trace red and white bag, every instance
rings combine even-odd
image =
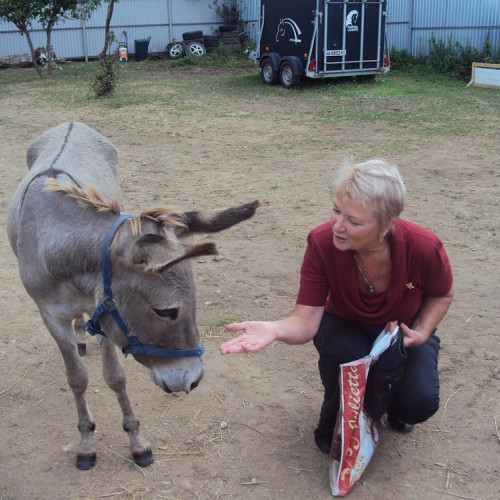
[[[334,496],[346,496],[358,481],[371,459],[379,441],[378,422],[374,422],[363,409],[364,405],[364,399],[369,371],[371,366],[386,349],[393,343],[396,338],[399,329],[397,325],[392,333],[383,330],[376,339],[368,356],[352,362],[340,365],[340,373],[339,380],[341,401],[333,436],[332,446],[329,458],[329,470],[331,490]]]

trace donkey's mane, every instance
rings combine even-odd
[[[132,230],[135,235],[141,232],[141,220],[145,219],[149,220],[173,227],[186,227],[187,223],[186,218],[184,214],[167,205],[165,205],[143,211],[138,218],[135,218],[132,222]]]
[[[72,185],[62,185],[55,179],[49,177],[45,191],[58,192],[70,197],[76,199],[81,206],[100,212],[107,212],[119,215],[121,212],[119,200],[116,196],[109,202],[105,202],[95,186],[90,183],[85,189]],[[143,211],[139,217],[134,217],[131,221],[133,234],[141,234],[141,220],[146,219],[163,224],[175,227],[186,227],[186,218],[184,214],[169,206],[165,205]]]
[[[58,192],[73,198],[76,199],[81,206],[100,212],[109,212],[114,213],[117,215],[121,213],[119,200],[116,196],[109,202],[105,202],[95,186],[92,184],[87,185],[85,189],[80,188],[74,185],[61,185],[56,179],[50,178],[47,181],[46,191],[54,192]]]

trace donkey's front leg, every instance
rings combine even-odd
[[[150,444],[141,434],[139,430],[140,424],[138,419],[133,412],[126,389],[126,380],[125,371],[118,358],[116,347],[111,341],[100,337],[100,341],[103,367],[103,376],[108,386],[115,392],[123,414],[123,428],[128,433],[130,441],[130,446],[134,461],[138,465],[144,467],[148,466],[153,463],[154,459]]]
[[[96,462],[96,449],[93,438],[93,434],[95,429],[95,422],[89,410],[85,393],[88,386],[88,376],[87,371],[80,358],[78,352],[74,333],[71,321],[65,321],[59,320],[42,310],[40,310],[41,315],[48,329],[55,340],[62,355],[65,365],[68,384],[73,392],[76,404],[78,419],[78,428],[80,432],[80,441],[77,450],[77,454],[76,465],[78,469],[87,470],[93,467]]]
[[[80,314],[74,321],[73,326],[77,342],[78,352],[80,356],[86,356],[86,341],[85,337],[86,329],[86,324],[84,316]]]

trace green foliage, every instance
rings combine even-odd
[[[187,54],[187,55],[178,59],[174,59],[170,64],[171,67],[177,67],[194,66],[196,63],[196,59],[200,56],[196,56],[189,54]]]
[[[33,21],[38,20],[42,25],[46,32],[46,41],[45,45],[48,49],[49,53],[48,63],[49,62],[47,75],[51,75],[53,64],[50,48],[52,46],[51,41],[51,33],[53,28],[58,22],[66,17],[70,17],[83,19],[87,19],[90,15],[100,4],[102,0],[32,0],[28,1],[24,0],[0,0],[0,20],[4,20],[13,23],[26,38],[30,49],[35,68],[40,78],[44,77],[40,67],[36,61],[35,48],[29,30]]]
[[[113,56],[106,56],[100,60],[100,66],[90,86],[91,91],[97,98],[109,95],[113,92],[116,87],[118,79],[115,68],[115,62],[116,58]]]
[[[490,41],[490,35],[488,34],[483,45],[483,49],[479,50],[468,43],[464,46],[458,42],[453,43],[451,37],[446,41],[438,40],[432,35],[430,49],[426,62],[434,72],[452,75],[462,80],[467,80],[470,76],[473,62],[500,62],[500,54],[494,55]]]
[[[411,71],[419,68],[424,62],[422,58],[418,58],[413,56],[405,49],[399,51],[395,49],[391,49],[390,53],[390,57],[391,69],[398,70],[402,70]]]
[[[242,12],[240,8],[238,0],[214,0],[210,6],[215,9],[216,13],[222,20],[224,24],[232,25],[236,25],[240,26],[242,17]]]
[[[40,1],[27,2],[24,0],[0,0],[0,19],[10,22],[16,25],[17,28],[22,31],[25,29],[30,27],[33,20],[39,16],[44,3]]]
[[[101,4],[101,0],[33,0],[29,1],[23,0],[0,0],[0,19],[14,23],[20,30],[24,27],[30,27],[32,22],[37,18],[44,26],[57,23],[63,16],[82,18],[88,18],[93,11]]]
[[[407,72],[416,72],[430,70],[435,73],[452,76],[462,80],[469,80],[473,62],[500,63],[500,50],[495,55],[490,40],[490,36],[488,33],[481,51],[469,44],[464,46],[458,42],[453,42],[451,36],[446,42],[442,40],[437,40],[433,34],[430,43],[429,54],[416,57],[411,55],[407,50],[398,51],[393,49],[391,51],[391,68],[395,70],[403,70]]]
[[[219,42],[219,43],[215,50],[214,55],[216,59],[220,61],[231,60],[235,59],[235,54],[232,50],[231,48],[224,44]]]

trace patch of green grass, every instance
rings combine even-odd
[[[163,59],[140,62],[116,63],[118,86],[112,94],[98,100],[91,95],[89,88],[99,62],[71,62],[54,71],[52,78],[41,80],[33,69],[12,69],[0,71],[0,98],[7,96],[42,96],[47,103],[54,102],[69,107],[85,107],[91,105],[97,108],[124,109],[136,106],[167,107],[183,113],[205,113],[219,118],[257,119],[262,106],[255,113],[253,103],[268,103],[269,109],[280,110],[280,118],[288,118],[299,121],[304,125],[322,123],[326,130],[336,130],[345,122],[366,122],[397,129],[404,129],[415,136],[427,137],[469,134],[491,136],[498,133],[499,117],[498,91],[489,89],[467,88],[465,84],[449,76],[432,73],[425,67],[414,68],[410,71],[400,70],[377,76],[373,82],[361,82],[352,78],[341,78],[333,80],[307,80],[301,88],[287,90],[279,85],[271,86],[263,84],[253,62],[242,56],[230,54],[215,54],[199,58],[191,56],[178,60]],[[396,136],[388,138],[387,148],[392,151],[404,151],[412,148],[411,139],[399,140]],[[227,102],[234,102],[234,107],[228,107]],[[336,145],[342,147],[342,141]]]

